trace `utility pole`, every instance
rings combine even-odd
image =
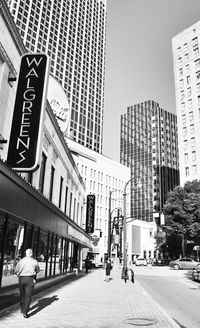
[[[126,208],[126,198],[127,194],[126,189],[128,185],[131,181],[135,179],[135,177],[133,177],[127,182],[126,183],[124,188],[123,197],[123,209],[124,213],[123,218],[123,254],[123,263],[122,276],[122,280],[123,278],[125,282],[128,280],[129,276],[128,277],[127,259],[127,251],[128,247],[127,240],[127,228],[126,215],[127,217]]]
[[[125,283],[128,279],[128,275],[127,260],[127,232],[126,215],[126,188],[128,184],[131,180],[129,180],[125,185],[124,189],[123,198],[123,208],[124,212],[123,219],[123,264],[122,275],[122,279],[124,279]]]
[[[107,242],[108,242],[107,246],[107,250],[108,258],[112,257],[111,256],[111,201],[112,191],[109,191],[109,203],[108,218],[108,235]]]

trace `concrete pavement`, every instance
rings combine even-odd
[[[87,274],[81,272],[78,277],[71,277],[71,279],[65,280],[35,295],[31,307],[29,319],[26,319],[21,315],[19,305],[14,305],[0,312],[0,328],[21,328],[25,327],[38,328],[127,328],[131,326],[138,327],[171,328],[180,328],[170,316],[147,294],[143,288],[138,282],[136,277],[134,285],[129,280],[126,284],[121,278],[121,268],[116,265],[112,271],[112,278],[109,282],[105,282],[103,278],[104,269],[98,269],[91,271]]]

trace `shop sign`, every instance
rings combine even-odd
[[[92,237],[92,243],[94,246],[98,246],[98,243],[100,238],[98,236],[94,235]]]
[[[49,74],[49,59],[47,54],[26,54],[22,56],[17,88],[11,131],[8,151],[7,164],[17,171],[25,172],[28,171],[33,171],[37,169],[39,162],[39,158],[41,146],[41,139],[46,102],[47,82]]]
[[[52,109],[57,120],[59,126],[64,135],[69,136],[69,131],[70,115],[71,117],[70,111],[70,107],[69,102],[67,98],[66,93],[60,84],[54,77],[50,76],[49,79],[47,97],[50,105]]]
[[[89,233],[93,233],[94,231],[94,226],[95,210],[95,195],[91,195],[93,194],[87,196],[87,201],[86,218],[86,232]]]

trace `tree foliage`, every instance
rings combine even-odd
[[[186,240],[194,241],[196,243],[200,243],[200,181],[196,181],[188,182],[182,187],[179,186],[169,193],[167,201],[164,206],[163,211],[165,218],[165,223],[164,228],[168,235],[172,235],[177,233],[183,235]]]

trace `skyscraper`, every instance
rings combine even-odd
[[[51,73],[60,83],[64,89],[70,103],[71,112],[70,129],[70,137],[75,141],[98,152],[102,152],[104,92],[105,60],[106,13],[106,0],[54,0],[50,1],[44,0],[33,1],[27,0],[7,0],[8,5],[28,51],[33,52],[44,52],[48,54],[51,59]]]
[[[199,146],[200,142],[200,54],[199,50],[200,46],[200,21],[189,27],[172,39],[173,51],[176,101],[177,116],[178,130],[179,146],[180,168],[180,182],[182,186],[186,181],[190,181],[200,179],[200,150]]]
[[[150,222],[156,217],[160,217],[163,205],[167,196],[167,192],[179,184],[178,144],[177,139],[177,119],[175,115],[164,110],[155,101],[147,101],[127,108],[127,113],[121,115],[120,157],[120,162],[125,165],[131,168],[131,178],[133,179],[131,183],[131,219],[139,219]]]

